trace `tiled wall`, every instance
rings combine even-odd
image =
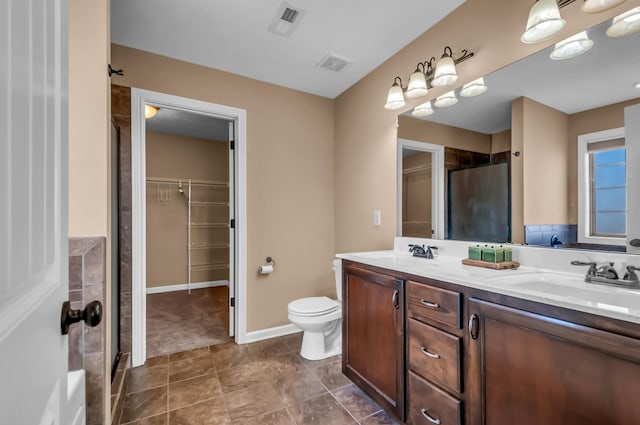
[[[546,224],[544,225],[525,225],[525,243],[528,245],[533,245],[550,246],[552,236],[555,235],[565,244],[573,244],[577,242],[577,225],[557,224]]]
[[[69,370],[85,369],[86,375],[87,425],[102,425],[104,416],[104,382],[105,360],[104,356],[105,342],[104,324],[106,313],[104,309],[105,287],[105,270],[106,256],[105,249],[106,241],[104,237],[90,237],[86,238],[69,238],[69,297],[72,309],[83,309],[87,303],[98,299],[103,305],[103,320],[98,326],[91,328],[87,326],[82,322],[71,326],[69,332]]]

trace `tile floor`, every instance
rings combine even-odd
[[[320,361],[308,361],[299,356],[301,333],[245,345],[226,343],[149,359],[144,366],[131,369],[128,392],[124,402],[121,424],[136,425],[215,425],[223,424],[292,425],[346,425],[350,424],[373,425],[397,424],[374,402],[341,373],[341,360],[340,356]]]
[[[180,291],[147,295],[147,358],[185,351],[197,347],[201,347],[230,341],[228,334],[228,287],[215,287],[192,290],[190,295],[187,291]]]

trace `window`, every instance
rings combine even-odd
[[[578,219],[578,241],[588,243],[623,245],[626,237],[626,153],[623,129],[617,129],[580,136],[578,145],[579,165],[579,199],[580,213]]]

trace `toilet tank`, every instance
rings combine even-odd
[[[342,301],[342,259],[333,259],[333,268],[335,273],[336,295],[338,301]]]

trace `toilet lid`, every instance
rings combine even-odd
[[[326,297],[312,297],[299,299],[291,302],[288,306],[289,311],[299,315],[312,316],[322,315],[336,310],[339,306],[338,302],[325,296]]]

